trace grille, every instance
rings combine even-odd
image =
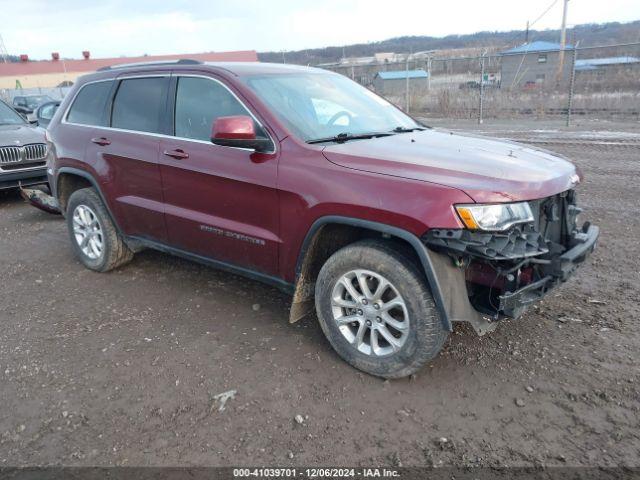
[[[32,144],[24,146],[24,158],[26,161],[41,160],[46,157],[46,144]]]
[[[529,203],[535,218],[536,228],[544,237],[545,242],[552,242],[561,245],[565,245],[571,233],[576,227],[576,217],[580,210],[576,205],[576,196],[575,191],[571,190],[560,194],[539,200],[530,201]]]
[[[20,147],[0,147],[0,164],[5,165],[3,164],[8,164],[17,163],[22,161],[22,156]]]
[[[5,166],[13,166],[18,163],[25,162],[41,161],[46,158],[47,152],[46,144],[30,144],[21,147],[15,146],[10,146],[0,147],[0,167]]]

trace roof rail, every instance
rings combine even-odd
[[[109,66],[99,68],[97,71],[105,71],[126,68],[130,67],[149,66],[176,65],[196,65],[204,63],[198,60],[190,59],[179,59],[177,60],[166,60],[143,62],[120,64]]]

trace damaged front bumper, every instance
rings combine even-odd
[[[495,328],[496,322],[504,317],[519,318],[529,306],[542,299],[551,290],[569,279],[595,248],[599,235],[599,228],[586,222],[580,229],[576,228],[577,217],[581,210],[576,205],[576,196],[573,190],[555,196],[530,202],[536,220],[528,224],[518,225],[504,232],[492,232],[445,229],[432,229],[423,236],[422,241],[428,249],[443,295],[447,317],[452,321],[466,321],[471,323],[478,333],[482,334]]]
[[[522,314],[525,308],[541,299],[553,288],[563,282],[567,281],[575,272],[577,268],[595,248],[599,234],[599,228],[589,224],[585,232],[576,234],[575,239],[579,243],[564,253],[552,259],[550,265],[550,274],[545,276],[541,279],[524,286],[512,292],[508,291],[498,297],[499,301],[498,311],[507,316],[516,318]]]
[[[62,213],[58,202],[56,198],[42,190],[38,188],[25,188],[20,185],[20,193],[23,199],[25,200],[33,206],[48,213],[55,214],[60,214]]]

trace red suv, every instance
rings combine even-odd
[[[425,127],[367,89],[341,75],[312,68],[254,63],[208,64],[185,60],[169,63],[141,64],[107,68],[78,81],[59,109],[49,127],[50,154],[48,168],[50,183],[67,221],[73,250],[86,267],[103,273],[127,262],[142,248],[155,248],[275,285],[293,296],[290,321],[294,322],[315,309],[323,331],[338,354],[355,367],[381,377],[402,377],[414,372],[440,352],[454,322],[469,322],[480,335],[492,330],[503,317],[520,317],[526,308],[568,278],[593,249],[600,230],[587,222],[579,227],[575,188],[582,178],[573,164],[551,153],[504,141],[453,134]]]

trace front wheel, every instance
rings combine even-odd
[[[319,273],[315,291],[316,308],[320,324],[328,340],[339,355],[353,366],[370,374],[386,378],[400,378],[414,373],[439,353],[449,334],[443,326],[423,277],[412,261],[386,243],[374,241],[363,241],[344,247],[329,258]]]

